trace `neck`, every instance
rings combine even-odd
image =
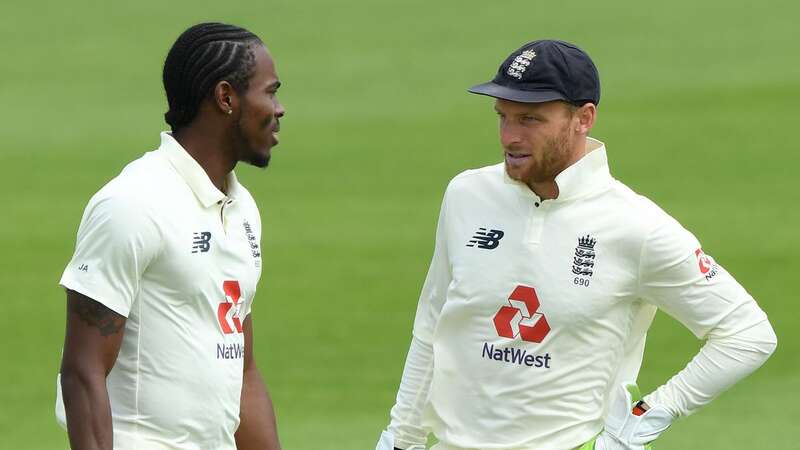
[[[221,191],[225,193],[225,178],[235,167],[237,160],[223,131],[217,124],[206,123],[199,116],[193,122],[172,135],[181,145],[198,163],[204,170],[213,184]]]
[[[559,191],[557,184],[554,179],[551,180],[540,182],[529,181],[527,184],[530,189],[539,197],[543,200],[554,199],[558,197]]]

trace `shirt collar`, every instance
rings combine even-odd
[[[559,192],[558,197],[552,201],[566,201],[589,194],[596,191],[609,183],[612,179],[609,171],[605,145],[601,141],[591,138],[587,138],[587,152],[583,157],[557,175],[555,179]],[[510,178],[504,168],[504,178],[507,183],[519,185],[535,195],[528,186],[521,182]]]
[[[164,153],[170,163],[191,189],[202,205],[207,208],[216,203],[235,199],[240,186],[235,174],[232,170],[226,176],[227,195],[221,191],[213,184],[205,171],[200,165],[177,141],[169,132],[162,132],[159,151]]]

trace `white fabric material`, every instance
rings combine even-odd
[[[428,431],[421,426],[421,415],[422,409],[428,399],[428,391],[433,370],[432,351],[431,346],[413,337],[406,361],[403,377],[398,391],[396,403],[391,412],[392,419],[388,432],[393,438],[393,446],[407,450],[424,449],[424,445],[420,446],[419,443],[426,443]],[[393,436],[401,437],[395,440]]]
[[[775,351],[777,339],[773,330],[768,321],[764,320],[746,329],[729,336],[708,336],[708,340],[701,350],[684,369],[654,392],[643,398],[648,404],[661,405],[674,415],[689,415],[712,400],[761,365]],[[745,303],[733,314],[736,318],[757,317],[760,311],[754,303]],[[732,318],[725,323],[735,322]]]
[[[619,385],[614,399],[611,403],[604,430],[597,439],[594,446],[594,450],[645,450],[645,446],[659,437],[671,424],[674,418],[663,406],[652,406],[643,414],[639,416],[632,414],[633,400],[625,385]]]
[[[244,350],[244,339],[240,327],[251,307],[261,270],[260,239],[261,232],[260,215],[253,199],[232,173],[227,176],[227,195],[215,187],[199,164],[168,133],[162,133],[160,147],[128,165],[122,172],[91,198],[80,223],[75,252],[61,279],[61,286],[81,293],[127,317],[122,345],[116,362],[107,379],[114,429],[115,450],[162,448],[235,450],[234,433],[238,426]],[[65,426],[61,393],[58,389],[57,418]]]
[[[375,450],[392,450],[398,446],[403,446],[403,450],[425,450],[425,445],[412,445],[406,446],[400,443],[395,443],[394,437],[391,432],[387,431],[383,431],[381,435],[378,443]]]
[[[440,214],[432,262],[419,301],[412,336],[431,350],[429,356],[413,356],[422,360],[433,359],[426,402],[421,406],[416,396],[399,393],[389,428],[398,442],[424,444],[423,433],[433,432],[444,448],[564,450],[582,445],[601,431],[614,388],[625,380],[636,380],[641,363],[646,333],[658,306],[680,321],[698,337],[716,341],[724,336],[728,356],[732,347],[750,349],[751,358],[714,356],[717,369],[672,381],[657,392],[657,401],[677,417],[711,399],[695,393],[713,394],[758,367],[774,345],[774,335],[753,339],[744,331],[754,325],[769,327],[766,317],[753,300],[729,274],[701,251],[697,239],[657,206],[610,177],[604,144],[591,139],[588,154],[557,176],[559,198],[542,201],[527,186],[508,177],[502,164],[464,172],[453,179],[446,190]],[[521,287],[523,293],[534,288],[539,306],[509,299]],[[420,378],[417,370],[407,363],[400,389],[414,385]],[[407,392],[425,392],[425,386],[418,385]],[[581,248],[582,237],[591,249]]]
[[[383,431],[381,435],[379,440],[376,446],[376,450],[394,450],[394,442],[393,435],[387,431]]]

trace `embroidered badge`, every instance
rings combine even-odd
[[[514,59],[512,63],[509,67],[507,71],[508,75],[517,79],[521,80],[523,74],[528,68],[532,63],[532,61],[537,55],[534,51],[530,50],[525,50],[518,56]]]
[[[575,253],[573,258],[572,273],[578,276],[574,279],[574,284],[589,287],[589,277],[593,276],[596,254],[595,249],[596,239],[587,234],[586,236],[578,238],[578,245],[575,249]]]
[[[252,230],[251,226],[247,220],[243,221],[243,225],[250,249],[252,257],[254,258],[254,263],[256,267],[260,267],[261,263],[261,255],[260,248],[255,235]]]

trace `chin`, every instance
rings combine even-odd
[[[247,163],[256,167],[263,168],[268,167],[271,157],[270,151],[266,150],[265,152],[253,152],[250,156],[246,162]]]
[[[508,176],[512,179],[519,181],[526,181],[526,175],[528,171],[526,168],[517,168],[511,167],[506,163],[505,169]]]
[[[267,168],[269,164],[270,160],[270,156],[264,156],[266,157],[262,157],[258,158],[251,162],[251,164],[257,167],[262,168]]]

